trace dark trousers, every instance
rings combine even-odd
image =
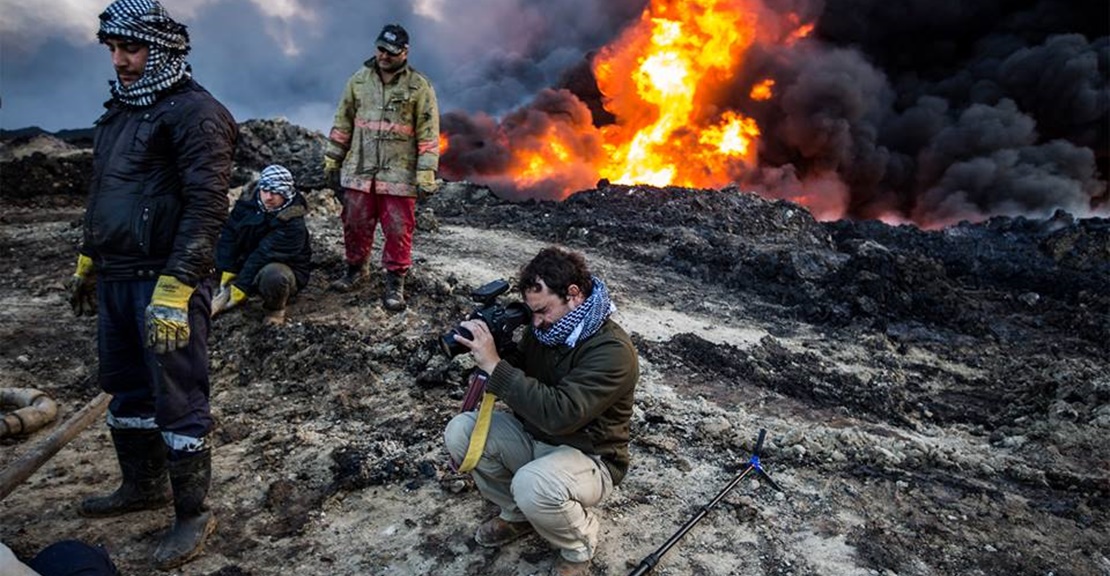
[[[284,310],[290,297],[296,294],[298,289],[295,275],[289,266],[282,263],[273,262],[266,265],[259,271],[254,280],[254,284],[262,300],[263,308],[270,311]]]
[[[205,450],[205,438],[214,425],[210,411],[207,339],[210,327],[211,287],[207,281],[200,282],[189,301],[190,340],[187,347],[164,354],[155,354],[145,346],[145,312],[156,284],[155,280],[137,281],[98,281],[98,332],[99,382],[102,389],[114,396],[109,406],[108,422],[111,427],[121,429],[159,429],[174,456]]]

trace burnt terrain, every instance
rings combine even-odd
[[[211,501],[221,525],[201,558],[177,571],[182,574],[543,574],[552,562],[552,552],[536,537],[493,551],[474,544],[472,530],[495,510],[481,500],[468,478],[449,471],[441,431],[459,405],[470,360],[443,356],[435,340],[474,308],[468,292],[490,280],[509,277],[541,247],[554,242],[582,251],[614,293],[618,321],[632,334],[641,355],[642,374],[633,424],[633,465],[625,482],[602,507],[602,543],[593,574],[625,574],[663,543],[746,466],[759,429],[768,431],[761,462],[784,492],[756,479],[744,480],[667,554],[654,573],[678,575],[1110,575],[1110,219],[1055,214],[1051,219],[999,218],[932,231],[873,222],[818,222],[798,204],[764,199],[739,189],[702,190],[609,185],[575,194],[563,202],[507,202],[486,188],[455,181],[420,206],[407,311],[394,315],[382,310],[380,274],[351,295],[327,292],[326,283],[344,269],[338,204],[319,179],[320,137],[277,120],[245,122],[234,183],[239,187],[270,161],[289,165],[308,199],[317,271],[280,328],[264,328],[256,301],[215,321],[210,344],[216,443]],[[71,317],[61,286],[72,270],[90,161],[84,146],[41,136],[10,139],[0,150],[0,257],[5,274],[0,277],[0,387],[35,387],[56,397],[64,419],[96,394],[95,321]],[[173,513],[167,510],[104,520],[83,520],[74,510],[80,498],[115,487],[116,465],[105,425],[97,422],[0,503],[0,539],[24,558],[57,539],[74,537],[106,545],[125,574],[156,574],[147,560]],[[29,437],[0,440],[0,467],[8,464],[49,433],[49,428]]]

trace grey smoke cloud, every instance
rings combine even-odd
[[[1110,91],[1108,87],[1110,18],[1106,6],[1076,5],[1048,0],[1018,4],[1011,2],[832,0],[824,3],[768,0],[756,9],[769,31],[790,20],[789,13],[814,15],[817,26],[811,37],[790,45],[773,32],[764,32],[711,107],[734,110],[757,120],[762,131],[759,169],[738,168],[733,179],[766,195],[803,201],[821,216],[912,220],[923,225],[944,225],[962,219],[980,220],[995,215],[1046,215],[1059,208],[1081,215],[1107,212],[1107,175],[1110,170]],[[752,101],[746,94],[762,77],[775,80],[775,96],[767,102]],[[488,134],[467,133],[470,142],[492,142],[511,133],[487,121]],[[522,144],[511,141],[483,150],[485,167],[499,164],[490,156]],[[476,169],[465,175],[492,182],[492,176]],[[472,167],[464,162],[455,164],[449,147],[446,162],[464,170]]]

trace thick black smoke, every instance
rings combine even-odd
[[[468,115],[456,112],[443,115],[441,131],[450,135],[450,145],[441,164],[442,177],[453,179],[477,176],[509,197],[517,199],[530,198],[552,200],[562,199],[568,189],[576,190],[591,186],[597,181],[591,164],[602,154],[601,144],[596,132],[592,130],[592,115],[584,103],[568,90],[543,89],[528,106],[520,108],[506,115],[499,123],[486,114]],[[564,158],[560,159],[557,171],[524,183],[511,181],[506,175],[527,173],[527,166],[515,166],[509,161],[514,157],[529,156],[548,159],[551,151],[543,146],[550,136],[567,146]],[[462,171],[456,171],[456,167],[464,167]]]
[[[792,13],[817,25],[810,37],[795,43],[764,39],[753,46],[716,104],[757,119],[763,132],[759,170],[733,174],[735,180],[771,196],[799,199],[826,217],[909,219],[923,225],[943,225],[962,219],[978,220],[995,215],[1047,215],[1060,208],[1081,216],[1108,210],[1107,175],[1110,171],[1110,10],[1104,3],[1069,3],[1051,0],[982,2],[922,0],[894,3],[883,0],[830,0],[824,3],[768,0],[760,19],[776,26]],[[506,157],[521,135],[488,118],[453,117],[445,126],[451,143],[443,163],[457,175],[486,181],[504,167]],[[561,86],[572,90],[594,113],[594,124],[611,121],[598,115],[602,103],[595,84],[582,80],[589,67],[580,61],[563,75]],[[773,99],[759,102],[747,98],[752,85],[766,77],[776,80]],[[504,118],[543,112],[541,99]],[[480,162],[470,162],[476,145],[484,149]]]

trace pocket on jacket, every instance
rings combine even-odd
[[[152,136],[154,132],[154,123],[151,119],[151,114],[146,112],[136,128],[134,136],[132,140],[131,150],[141,152],[145,154],[149,149]]]
[[[137,205],[136,212],[133,218],[133,233],[142,255],[158,257],[166,256],[172,252],[180,217],[180,205],[175,202],[172,196],[152,197]]]
[[[142,255],[147,256],[151,255],[152,220],[152,206],[146,203],[140,203],[135,207],[136,212],[132,217],[132,235],[137,242],[139,251]]]

